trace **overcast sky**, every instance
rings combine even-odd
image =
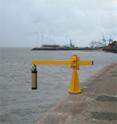
[[[51,43],[58,44],[68,44],[70,39],[72,40],[74,45],[81,46],[85,46],[89,45],[90,42],[94,40],[101,40],[102,36],[104,35],[107,40],[111,37],[112,38],[116,40],[117,40],[117,0],[0,0],[0,47],[29,47],[38,46],[38,45]]]

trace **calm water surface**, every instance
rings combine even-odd
[[[81,59],[91,59],[95,61],[95,65],[93,66],[81,67],[81,68],[79,72],[81,83],[85,80],[103,67],[117,61],[117,54],[112,53],[108,53],[100,51],[31,51],[30,49],[18,48],[0,48],[0,124],[32,124],[36,121],[40,114],[41,113],[46,111],[55,104],[66,95],[67,95],[67,89],[68,91],[71,75],[71,69],[67,66],[63,65],[59,66],[41,66],[43,65],[38,66],[38,73],[39,71],[38,78],[38,90],[34,91],[31,90],[31,63],[32,59],[66,59],[70,58],[71,55],[75,54],[79,55]]]

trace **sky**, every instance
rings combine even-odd
[[[103,34],[107,40],[111,37],[112,39],[117,40],[117,0],[0,0],[0,47],[32,47],[39,46],[43,44],[57,44],[64,45],[68,44],[71,39],[74,45],[79,46],[87,46],[89,45],[91,41],[101,41]]]

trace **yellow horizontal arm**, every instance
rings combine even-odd
[[[34,60],[33,59],[32,64],[61,64],[70,65],[71,63],[71,61],[69,60]]]
[[[77,63],[80,65],[93,65],[95,63],[93,61],[89,60],[81,60]]]

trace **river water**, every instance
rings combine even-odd
[[[94,66],[81,67],[79,71],[79,74],[81,83],[105,66],[115,62],[117,62],[117,54],[104,52],[102,51],[32,51],[28,48],[0,48],[0,124],[33,124],[37,120],[41,113],[45,112],[46,111],[59,101],[63,97],[67,95],[70,82],[71,74],[71,69],[67,66],[63,65],[59,66],[38,65],[38,89],[34,91],[31,90],[31,63],[32,59],[66,59],[70,58],[71,55],[76,54],[80,56],[80,59],[89,59],[94,60],[95,64]]]

